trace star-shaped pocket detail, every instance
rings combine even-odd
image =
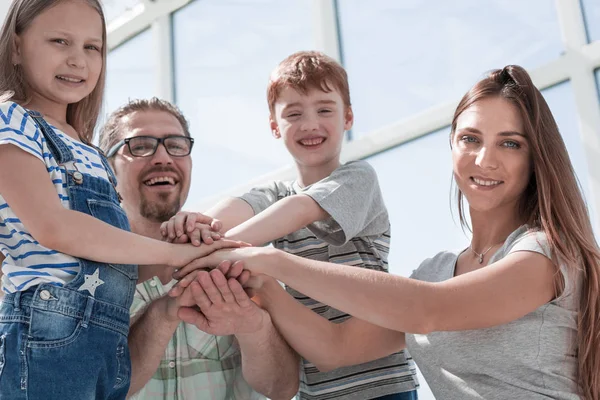
[[[85,282],[79,287],[78,291],[82,291],[86,290],[89,291],[92,296],[95,296],[95,292],[96,288],[105,283],[99,277],[99,268],[97,268],[95,272],[93,274],[89,275],[85,275],[84,280],[85,278]]]

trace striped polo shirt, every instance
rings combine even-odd
[[[7,293],[27,290],[29,288],[44,283],[49,283],[61,286],[72,280],[79,271],[79,264],[76,258],[44,247],[38,243],[11,208],[0,192],[0,250],[6,259],[2,264],[2,290]],[[41,130],[32,118],[27,114],[25,109],[13,102],[0,103],[0,145],[13,145],[40,160],[45,166],[49,177],[63,206],[69,209],[69,197],[63,173],[50,151]],[[73,153],[75,161],[69,164],[69,169],[77,168],[81,173],[108,180],[108,176],[97,151],[93,148],[73,139],[53,126],[55,131]]]
[[[310,186],[302,188],[295,182],[274,182],[252,190],[241,198],[251,205],[256,215],[281,199],[297,194],[309,195],[331,216],[330,220],[317,222],[273,242],[274,247],[304,258],[387,272],[390,241],[390,226],[388,214],[383,201],[375,171],[369,164],[363,161],[343,164],[328,177]],[[407,351],[403,351],[363,364],[341,368],[327,372],[321,372],[307,360],[302,360],[298,399],[315,400],[336,399],[359,400],[372,399],[387,395],[415,390],[418,386],[415,364]],[[349,319],[349,315],[313,299],[287,286],[287,291],[297,300],[320,315],[335,323],[339,323]]]

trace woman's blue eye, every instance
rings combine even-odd
[[[461,136],[461,141],[467,142],[469,143],[473,143],[477,142],[477,139],[475,137],[471,136],[463,136],[462,138]]]
[[[504,146],[509,148],[513,148],[517,149],[521,147],[519,143],[514,141],[506,141],[508,142],[504,142]]]

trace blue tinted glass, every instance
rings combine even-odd
[[[586,27],[587,34],[589,42],[600,40],[600,1],[596,0],[581,0],[583,14],[585,19]]]
[[[558,57],[563,50],[554,0],[495,0],[482,2],[473,0],[448,1],[444,0],[419,1],[375,0],[368,1],[338,0],[339,15],[344,64],[348,71],[356,121],[353,131],[356,137],[427,109],[442,102],[457,100],[486,70],[502,67],[507,64],[520,64],[527,68],[539,66]]]
[[[145,98],[151,97],[155,94],[154,90],[155,74],[156,69],[155,56],[152,45],[152,36],[150,30],[146,30],[121,45],[109,53],[107,63],[105,106],[104,113],[108,114],[124,104],[130,99]]]

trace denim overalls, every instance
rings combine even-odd
[[[0,305],[0,400],[51,400],[125,399],[129,388],[131,367],[127,342],[129,326],[129,311],[137,280],[137,266],[105,264],[79,259],[81,269],[76,278],[62,287],[49,284],[41,284],[26,291],[6,295]],[[130,230],[128,219],[119,204],[115,177],[104,156],[100,155],[110,181],[84,174],[73,168],[73,153],[36,111],[28,114],[35,120],[43,133],[52,154],[62,169],[68,188],[70,208],[95,217],[118,228]]]

